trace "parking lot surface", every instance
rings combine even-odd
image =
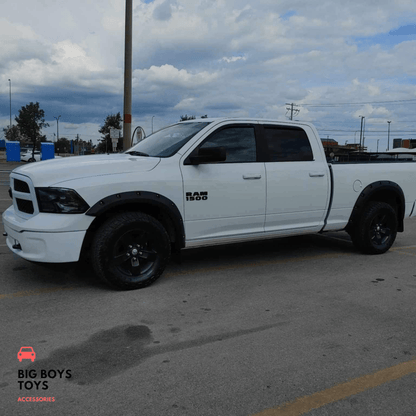
[[[2,375],[0,383],[2,415],[46,415],[247,416],[340,415],[369,416],[415,415],[416,405],[416,320],[415,315],[416,281],[416,221],[408,219],[393,248],[385,255],[367,256],[355,251],[347,234],[342,232],[184,251],[181,265],[172,261],[160,279],[147,289],[126,292],[114,291],[97,280],[88,265],[43,265],[26,262],[10,252],[3,239],[0,243],[0,309],[2,320],[1,355],[0,359]],[[0,173],[0,211],[4,211],[9,205],[7,172]],[[33,361],[27,357],[19,361],[18,353],[22,347],[32,347],[37,356]],[[3,163],[0,168],[6,171],[15,165]]]

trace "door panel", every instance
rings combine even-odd
[[[221,237],[249,233],[264,232],[266,183],[264,163],[233,163],[231,164],[204,164],[196,166],[182,166],[185,197],[185,231],[187,240],[215,237]],[[244,179],[243,176],[257,177],[257,179]]]
[[[315,166],[316,162],[312,161],[310,162],[280,162],[266,163],[267,181],[267,194],[265,231],[285,231],[307,227],[312,227],[312,231],[318,231],[322,227],[328,201],[328,176],[326,172],[319,172],[319,176],[309,176],[317,170]]]
[[[184,204],[186,240],[227,237],[235,236],[244,234],[264,232],[266,197],[266,182],[265,167],[263,162],[257,162],[257,153],[256,128],[253,124],[235,123],[219,127],[190,152],[198,153],[199,149],[204,149],[212,147],[222,147],[226,153],[226,160],[222,162],[206,163],[195,165],[190,165],[187,158],[181,165],[184,187]]]
[[[328,203],[329,193],[329,177],[328,168],[324,162],[319,162],[314,160],[313,150],[308,136],[302,128],[293,126],[264,125],[262,129],[267,148],[267,162],[265,163],[267,179],[266,214],[265,231],[274,231],[287,233],[291,230],[297,232],[304,227],[308,231],[319,231],[322,227]]]

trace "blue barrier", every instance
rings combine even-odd
[[[50,159],[53,159],[55,154],[55,150],[54,143],[48,143],[43,142],[42,144],[41,142],[41,159],[42,161]]]
[[[6,158],[7,162],[19,162],[21,161],[20,156],[20,142],[7,142],[6,145]]]

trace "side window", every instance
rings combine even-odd
[[[225,128],[213,133],[199,148],[218,147],[224,147],[226,151],[226,161],[219,163],[233,163],[256,162],[256,142],[254,128],[250,126],[238,127],[234,126]]]
[[[313,161],[313,155],[309,140],[304,130],[300,128],[290,128],[282,126],[281,127],[275,126],[264,126],[265,137],[268,147],[271,162],[300,161]]]

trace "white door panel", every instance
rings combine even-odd
[[[185,231],[187,240],[236,235],[240,234],[264,232],[266,184],[264,163],[226,163],[191,165],[181,165],[184,186],[185,198]]]
[[[265,164],[267,177],[266,218],[265,231],[276,231],[300,228],[312,227],[311,231],[318,230],[322,227],[328,203],[329,190],[329,181],[328,174],[315,167],[318,162],[313,161],[307,162],[269,162]]]

